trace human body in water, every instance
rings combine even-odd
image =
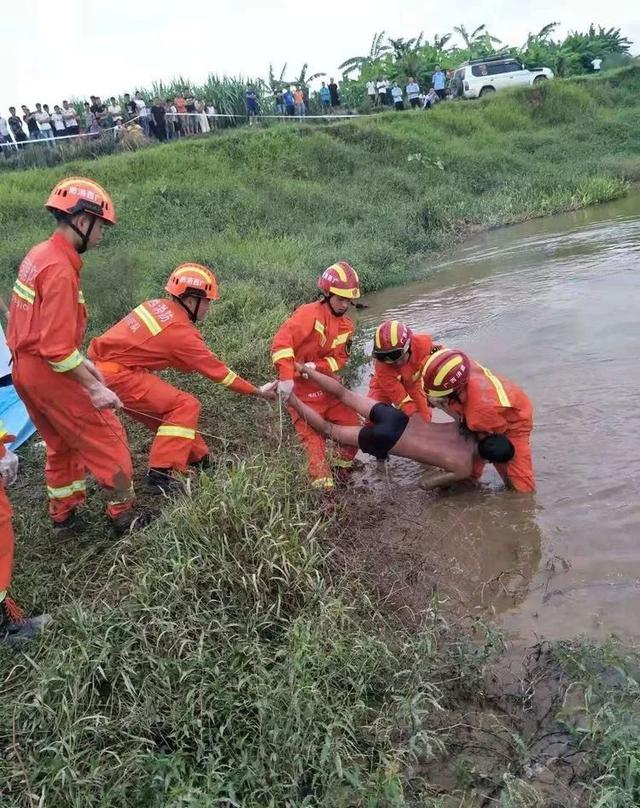
[[[473,434],[461,429],[458,423],[428,423],[418,413],[410,416],[393,407],[349,390],[336,379],[316,371],[305,365],[296,364],[297,370],[327,392],[370,422],[363,426],[343,426],[330,423],[292,393],[288,402],[308,424],[321,434],[344,445],[356,446],[380,460],[385,460],[390,454],[407,458],[441,469],[441,473],[429,477],[424,487],[434,488],[470,478],[477,457],[494,462],[508,455],[512,448],[507,440],[494,441],[478,441]]]

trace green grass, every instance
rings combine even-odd
[[[478,695],[481,668],[491,646],[471,646],[428,611],[419,629],[401,622],[357,579],[358,570],[341,571],[328,553],[348,540],[338,518],[327,523],[305,486],[297,451],[275,408],[235,396],[191,376],[179,382],[204,400],[203,429],[221,438],[211,440],[221,462],[183,501],[168,505],[159,523],[115,546],[105,539],[98,495],[91,496],[88,542],[56,545],[46,526],[41,456],[36,446],[25,451],[21,479],[13,494],[18,540],[14,593],[30,608],[51,611],[55,619],[42,640],[23,653],[0,652],[0,802],[4,808],[87,806],[357,806],[453,805],[430,787],[423,765],[446,752],[454,716]],[[481,103],[445,104],[428,114],[389,115],[322,126],[226,132],[212,137],[43,169],[0,173],[0,291],[7,295],[24,252],[52,228],[42,204],[52,184],[63,175],[86,174],[104,183],[114,196],[120,221],[82,271],[92,334],[102,331],[147,295],[157,295],[172,267],[185,260],[208,261],[221,277],[222,299],[203,329],[208,341],[236,370],[259,382],[270,378],[270,336],[292,306],[313,296],[316,275],[335,259],[348,259],[359,270],[366,291],[404,282],[420,273],[420,256],[484,228],[617,198],[640,176],[640,68],[633,68],[587,83],[551,82],[542,88],[505,94]],[[502,805],[535,804],[521,772],[502,764]],[[594,770],[610,777],[607,788],[623,787],[615,766],[595,751],[602,733],[593,735]],[[133,429],[135,450],[145,451],[149,437]]]

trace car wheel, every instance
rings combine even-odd
[[[539,75],[534,79],[533,84],[536,84],[547,80],[547,77],[543,75]]]
[[[495,92],[495,88],[490,86],[487,86],[482,88],[479,94],[479,98],[490,94]]]

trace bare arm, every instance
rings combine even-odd
[[[326,392],[332,395],[359,414],[366,418],[368,417],[372,407],[378,402],[371,398],[359,394],[349,390],[336,379],[308,368],[308,366],[296,363],[297,370],[310,379],[319,387]]]
[[[303,402],[292,392],[287,403],[300,414],[303,419],[319,433],[326,437],[346,445],[354,446],[358,447],[358,437],[361,427],[359,426],[342,426],[330,423],[315,411]]]

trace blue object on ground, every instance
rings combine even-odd
[[[8,385],[0,388],[0,417],[8,434],[16,436],[16,440],[12,443],[7,445],[10,449],[14,451],[35,433],[36,429],[31,421],[24,404],[19,397],[13,385]]]

